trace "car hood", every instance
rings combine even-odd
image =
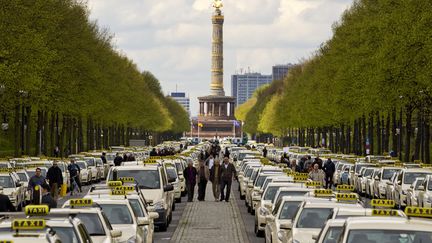
[[[312,239],[313,235],[318,235],[321,230],[320,228],[318,229],[305,229],[301,228],[303,229],[294,229],[293,232],[293,239],[296,240],[301,243],[315,243],[315,240]]]
[[[95,243],[110,243],[111,241],[111,239],[109,237],[105,236],[91,236],[92,242]]]
[[[141,189],[141,192],[146,196],[146,200],[150,201],[154,202],[153,203],[158,201],[162,198],[163,192],[163,190],[159,189]]]
[[[136,230],[136,226],[133,224],[114,224],[112,225],[113,229],[114,229],[122,231],[122,236],[119,238],[118,239],[119,242],[127,241],[129,239],[134,236],[136,237],[137,232]]]

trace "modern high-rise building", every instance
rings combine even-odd
[[[172,93],[168,96],[170,97],[176,101],[182,106],[183,106],[190,116],[190,98],[188,97],[186,97],[186,93],[184,92],[170,92]]]
[[[236,105],[240,105],[246,102],[250,98],[252,97],[256,89],[263,85],[268,84],[272,82],[272,75],[264,75],[260,73],[246,73],[244,74],[238,74],[232,75],[231,80],[231,88],[232,96],[236,98]]]
[[[281,65],[276,65],[272,67],[272,74],[273,78],[272,79],[273,81],[278,80],[283,80],[286,76],[290,68],[291,68],[295,65],[294,64],[289,64],[291,63],[287,64]]]

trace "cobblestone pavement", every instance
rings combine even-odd
[[[177,228],[170,242],[175,243],[185,242],[192,243],[213,242],[218,243],[235,243],[240,242],[249,243],[244,226],[244,224],[236,201],[236,197],[234,196],[230,198],[230,202],[215,202],[212,196],[211,183],[208,183],[206,191],[206,201],[202,202],[197,201],[195,197],[193,202],[187,203]],[[232,192],[236,189],[237,182],[232,184]]]

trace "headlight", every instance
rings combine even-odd
[[[261,207],[259,211],[261,215],[265,216],[269,215],[269,213],[268,209],[267,209],[263,207]]]
[[[153,205],[156,210],[161,210],[165,209],[165,203],[162,199],[161,201],[159,201],[155,203],[153,204],[155,205]]]
[[[136,236],[133,236],[127,240],[127,243],[135,243],[136,241]]]

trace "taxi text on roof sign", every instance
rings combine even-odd
[[[415,207],[409,206],[405,208],[405,213],[407,216],[416,217],[425,217],[432,218],[432,208],[427,208]]]
[[[354,186],[350,185],[338,185],[336,188],[337,191],[354,191]]]
[[[395,201],[393,200],[374,199],[372,200],[371,201],[371,206],[376,207],[389,207],[391,208],[395,206]]]
[[[71,206],[92,206],[93,204],[93,200],[91,199],[70,199],[69,204]]]
[[[7,240],[0,240],[0,243],[13,243],[13,241]]]
[[[123,190],[111,190],[110,193],[110,195],[127,195],[127,191]]]
[[[49,213],[49,209],[48,205],[29,205],[25,207],[25,214],[29,216],[41,216],[46,215]]]
[[[308,176],[298,175],[294,175],[294,181],[297,182],[304,182],[308,180]]]
[[[121,186],[123,185],[122,181],[108,181],[107,184],[109,187],[114,187]]]
[[[16,219],[12,221],[12,229],[15,230],[29,230],[44,229],[45,227],[45,220],[41,219]]]
[[[9,173],[13,172],[13,169],[11,168],[0,168],[0,173]]]
[[[333,194],[332,190],[330,189],[315,189],[314,192],[315,197],[319,197],[332,196]]]
[[[119,180],[125,183],[125,182],[128,183],[132,183],[136,180],[132,177],[120,177]]]
[[[308,187],[318,187],[322,186],[322,182],[310,181],[309,181],[304,184]]]
[[[336,199],[340,201],[348,201],[357,200],[357,194],[351,193],[337,193],[336,195]]]
[[[115,187],[111,190],[115,191],[113,190],[118,191],[134,191],[135,189],[135,187],[133,186],[117,186],[119,187]]]
[[[399,216],[399,215],[397,210],[385,209],[373,209],[372,212],[372,216]]]

